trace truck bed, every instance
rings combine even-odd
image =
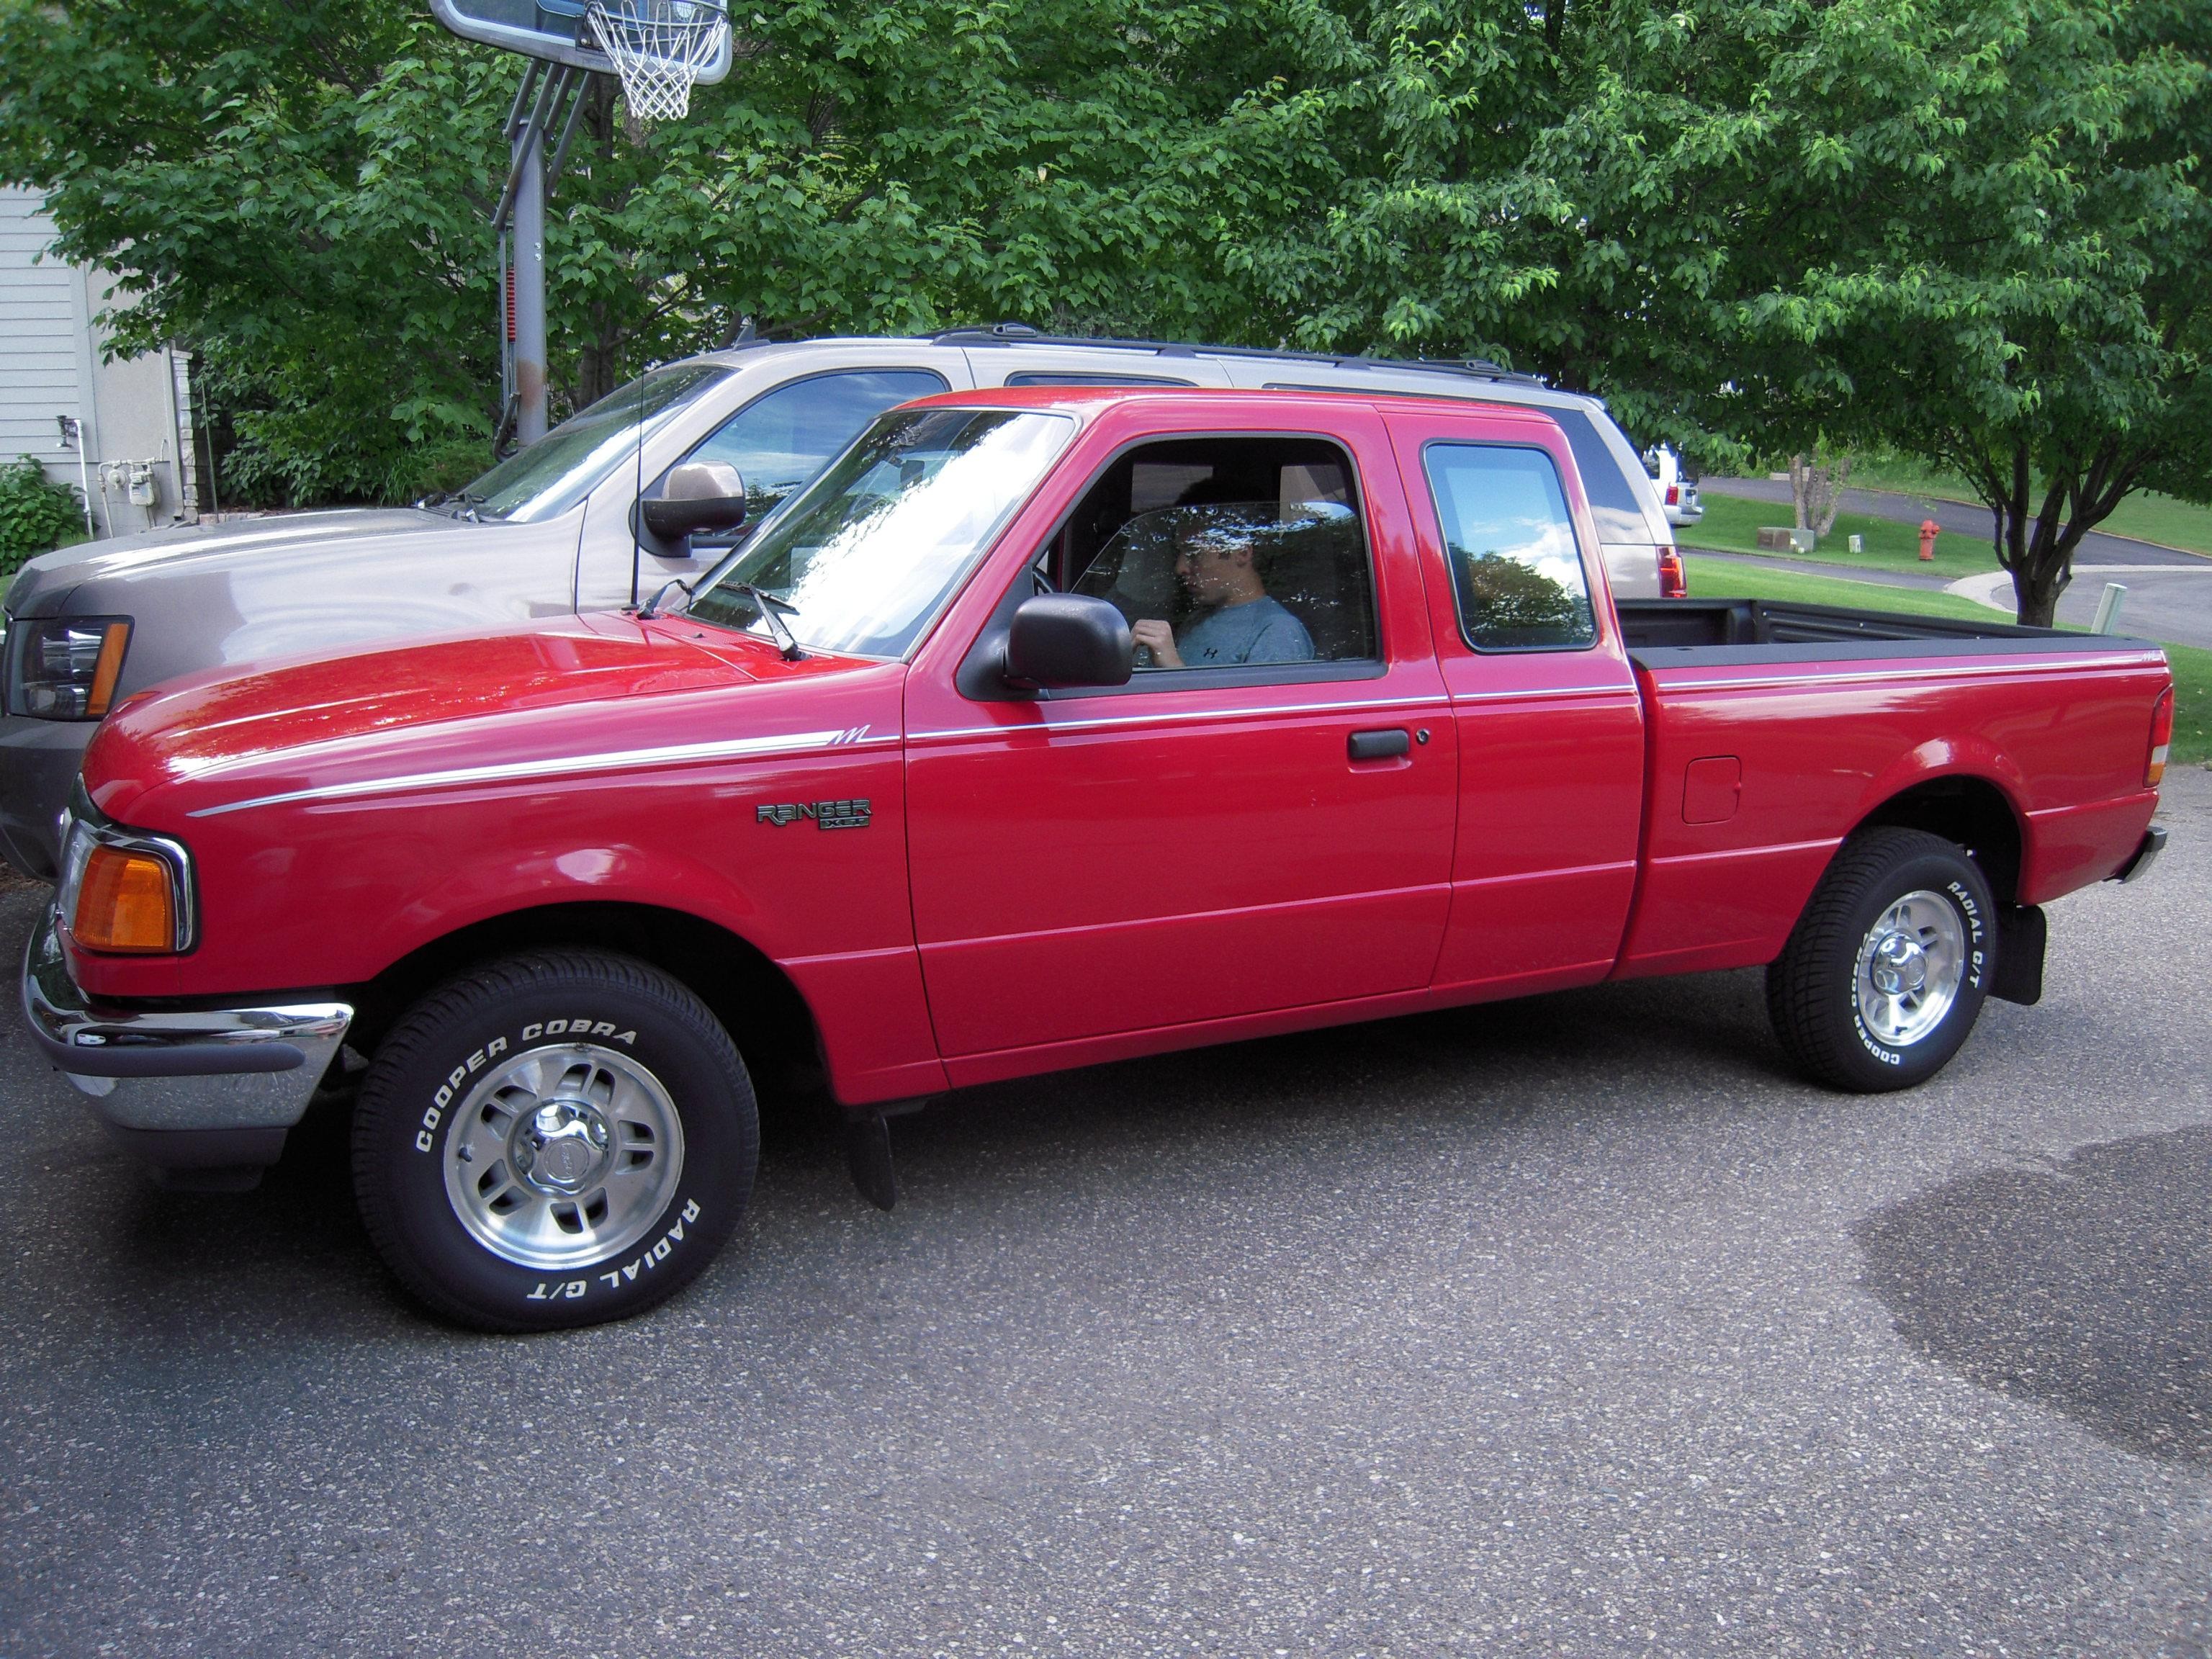
[[[2131,653],[2158,648],[2141,641],[2057,629],[1760,599],[1694,598],[1684,599],[1625,599],[1615,604],[1624,639],[1635,659],[1652,668],[1763,662],[2094,651],[2104,647]]]
[[[1908,782],[1975,807],[2000,829],[2004,851],[1991,860],[2005,901],[2034,904],[2112,872],[2136,846],[2156,799],[2143,781],[2153,705],[2167,677],[2160,647],[2143,641],[2039,629],[1748,599],[1620,601],[1619,620],[1646,703],[1648,758],[1646,871],[1621,968],[1626,974],[1733,966],[1771,960],[1841,840],[1886,802],[1895,823],[1917,822],[1893,801]]]

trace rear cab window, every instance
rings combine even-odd
[[[1462,637],[1477,652],[1512,652],[1587,649],[1596,645],[1597,631],[1588,579],[1557,465],[1543,450],[1524,446],[1432,441],[1422,452],[1425,470],[1441,526]]]

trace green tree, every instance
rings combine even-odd
[[[1940,6],[1923,0],[1838,0],[1838,4],[1732,8],[1720,22],[1761,18],[1765,62],[1729,60],[1692,38],[1681,47],[1698,100],[1660,132],[1671,155],[1704,131],[1729,143],[1676,176],[1698,220],[1727,215],[1726,256],[1686,294],[1663,301],[1711,346],[1675,358],[1687,409],[1749,447],[1810,449],[1820,438],[1898,446],[1964,474],[1992,509],[1996,561],[2011,574],[2021,620],[2048,625],[2081,539],[2132,489],[2150,487],[2203,501],[2212,495],[2212,396],[2203,371],[2212,316],[2212,216],[2197,155],[2212,115],[2212,15],[2198,6],[2127,0],[2021,0]]]
[[[1961,472],[1992,508],[1996,560],[2011,574],[2021,620],[2049,624],[2081,539],[2133,489],[2156,488],[2202,501],[2212,491],[2212,422],[2203,374],[2212,224],[2199,167],[2212,40],[2202,8],[2136,0],[2016,0],[1942,6],[1919,0],[1717,7],[1646,36],[1665,42],[1680,98],[1641,105],[1617,142],[1652,157],[1681,211],[1658,229],[1623,228],[1618,244],[1656,279],[1649,314],[1670,319],[1657,362],[1682,390],[1678,409],[1747,453],[1892,445]],[[1685,233],[1709,256],[1692,266]]]
[[[1294,0],[1237,7],[1140,0],[922,1],[848,4],[771,0],[743,16],[744,52],[728,82],[698,92],[690,118],[632,137],[602,81],[548,220],[549,319],[556,405],[590,400],[646,363],[719,343],[747,315],[766,333],[908,331],[1009,314],[1060,326],[1241,330],[1240,287],[1221,270],[1222,220],[1270,167],[1278,131],[1247,108],[1306,7]],[[412,9],[329,0],[0,0],[0,175],[46,190],[65,254],[121,273],[121,349],[171,340],[198,353],[238,443],[224,470],[229,489],[286,501],[401,497],[479,463],[496,418],[495,251],[486,218],[506,170],[499,131],[521,60],[452,40]]]
[[[2138,487],[2204,500],[2212,490],[2212,436],[2203,367],[2212,235],[2198,155],[2207,133],[2212,8],[2171,0],[1404,0],[1340,11],[1341,28],[1303,34],[1315,76],[1267,89],[1267,118],[1306,138],[1273,203],[1236,220],[1231,259],[1253,286],[1252,315],[1314,347],[1497,358],[1606,395],[1633,432],[1672,438],[1712,463],[1894,445],[1965,473],[1988,500],[2024,621],[2049,620],[2081,536]]]

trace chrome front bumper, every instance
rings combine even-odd
[[[288,1129],[299,1121],[338,1049],[354,1015],[350,1004],[326,1001],[220,1009],[151,1011],[93,1002],[74,984],[60,947],[55,918],[50,911],[29,942],[22,980],[22,1004],[31,1034],[49,1060],[88,1097],[94,1115],[159,1171],[223,1170],[275,1162]]]

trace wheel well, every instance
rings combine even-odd
[[[1861,822],[1858,830],[1879,826],[1913,828],[1936,834],[1965,847],[1976,857],[1999,903],[2014,902],[2018,892],[2023,848],[2021,823],[2008,799],[1997,787],[1981,778],[1959,776],[1930,780],[1893,796]]]
[[[783,1093],[810,1092],[827,1085],[818,1029],[804,1000],[781,969],[749,942],[714,924],[681,911],[629,903],[577,902],[530,908],[486,920],[437,939],[394,963],[357,992],[356,1019],[348,1041],[359,1053],[370,1054],[392,1024],[428,990],[475,963],[520,951],[555,945],[620,951],[662,969],[698,996],[732,1033],[757,1086]]]

